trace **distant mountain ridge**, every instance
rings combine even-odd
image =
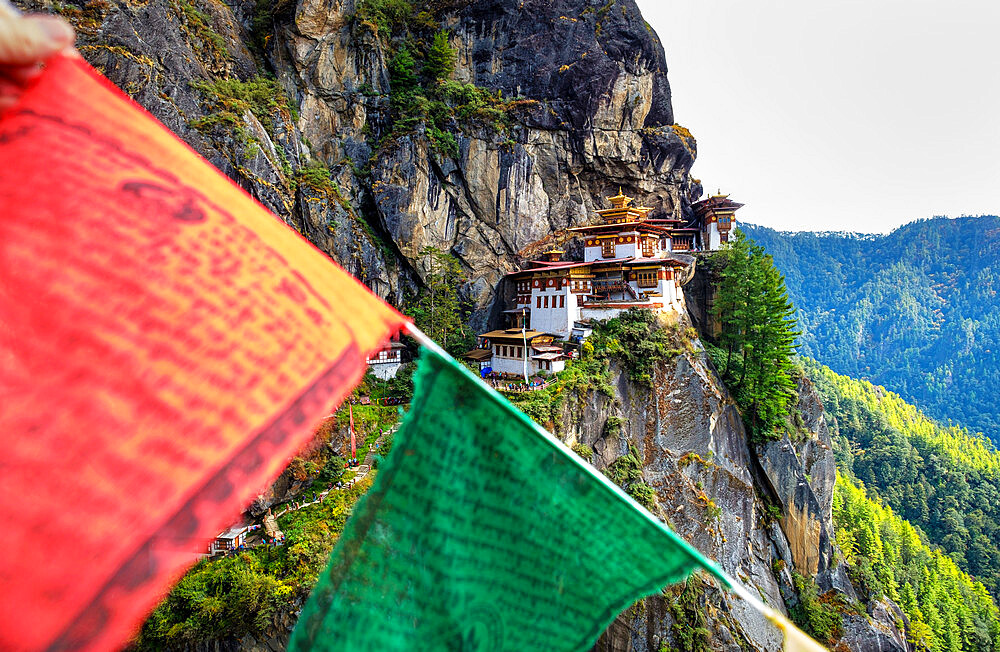
[[[841,374],[867,379],[895,391],[936,419],[952,419],[997,441],[1000,436],[1000,407],[994,399],[1000,392],[1000,245],[1000,216],[932,218],[913,222],[884,235],[799,232],[782,232],[746,223],[740,227],[771,254],[777,267],[785,274],[789,295],[799,311],[801,353],[817,360]]]

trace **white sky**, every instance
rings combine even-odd
[[[676,122],[691,129],[698,142],[698,159],[691,173],[713,194],[720,188],[747,205],[737,214],[742,220],[788,230],[886,231],[912,220],[937,215],[1000,214],[1000,0],[636,0],[647,22],[657,31],[666,52]]]

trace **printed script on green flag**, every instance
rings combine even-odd
[[[359,502],[301,616],[290,643],[291,650],[587,650],[616,616],[638,599],[686,577],[699,566],[719,575],[715,567],[618,489],[595,475],[583,462],[457,363],[425,348],[415,378],[415,394],[411,407],[369,494]]]

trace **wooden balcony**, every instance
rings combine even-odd
[[[606,280],[600,279],[594,279],[592,283],[593,294],[602,295],[625,292],[626,283],[620,279],[610,279]]]

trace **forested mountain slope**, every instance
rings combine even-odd
[[[1000,218],[995,216],[953,218],[938,218],[910,223],[887,235],[785,233],[752,225],[740,225],[744,232],[766,248],[785,277],[790,297],[798,309],[801,353],[831,367],[834,371],[885,385],[939,420],[953,419],[996,440],[1000,433],[1000,408],[994,399],[1000,390]]]
[[[868,497],[864,488],[845,476],[838,476],[833,504],[833,513],[839,547],[851,569],[848,573],[870,602],[881,597],[888,597],[897,603],[909,620],[908,639],[919,650],[996,650],[1000,640],[1000,614],[984,586],[961,571],[950,557],[929,546],[925,539],[911,524],[894,513],[892,509]]]
[[[1000,455],[991,442],[956,427],[942,427],[893,393],[867,382],[845,377],[811,361],[805,361],[806,371],[820,396],[827,414],[835,419],[833,441],[838,467],[842,473],[852,474],[865,483],[869,492],[877,494],[895,512],[925,532],[931,543],[941,546],[960,567],[979,578],[995,596],[1000,588]]]

